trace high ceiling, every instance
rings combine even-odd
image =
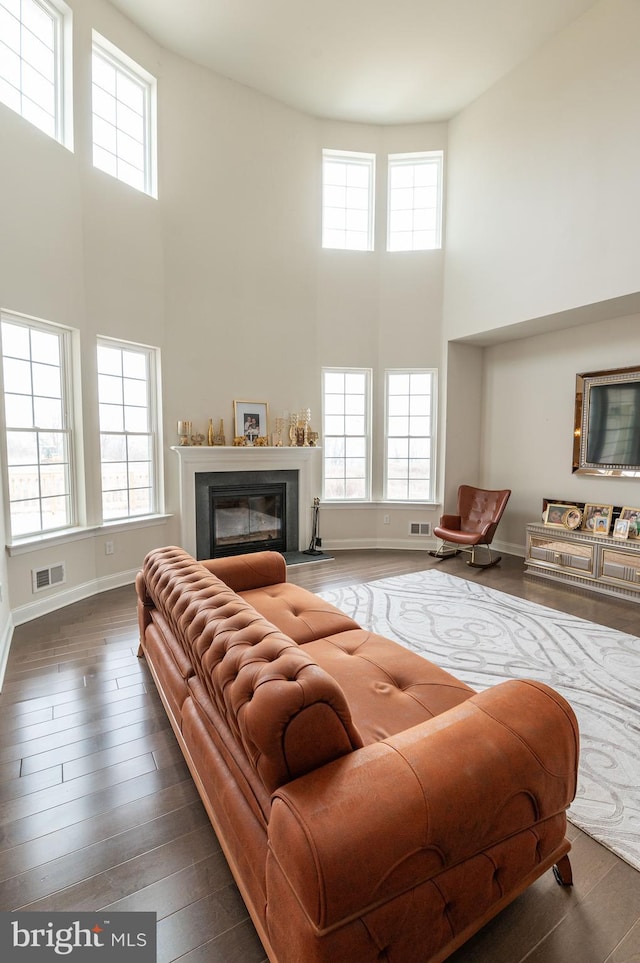
[[[314,116],[356,122],[387,124],[448,120],[597,2],[593,0],[110,0],[120,10],[161,45],[193,61]]]

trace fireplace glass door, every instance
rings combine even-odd
[[[220,493],[211,488],[211,540],[214,557],[260,550],[270,550],[283,551],[285,547],[285,535],[283,526],[285,515],[285,485],[276,484],[247,487],[231,491],[227,489]]]

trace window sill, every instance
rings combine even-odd
[[[16,539],[6,545],[7,551],[10,557],[32,553],[41,549],[96,537],[104,532],[115,533],[119,531],[129,531],[136,528],[144,528],[156,525],[165,521],[173,516],[166,514],[156,514],[128,519],[121,519],[95,526],[70,528]]]

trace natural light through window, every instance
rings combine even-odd
[[[388,251],[411,251],[441,248],[442,222],[442,173],[443,155],[441,150],[427,153],[398,154],[388,155]]]
[[[11,536],[15,538],[66,528],[73,524],[74,512],[72,495],[71,436],[69,421],[69,396],[67,330],[4,315],[1,324],[7,477]]]
[[[139,66],[94,32],[92,77],[93,166],[146,193],[156,197],[155,178],[155,79]]]
[[[368,369],[324,369],[323,374],[323,448],[324,498],[328,500],[367,500],[370,496],[370,432],[371,374]]]
[[[102,491],[102,513],[104,521],[148,514],[156,511],[156,494],[154,453],[156,429],[154,375],[155,353],[153,349],[100,340],[98,344],[98,381]]]
[[[387,388],[386,393],[387,418],[386,423],[386,460],[385,497],[390,500],[431,501],[433,496],[434,464],[435,374],[434,370],[390,371],[386,373]]]
[[[64,124],[63,59],[64,18],[72,16],[66,5],[49,3],[44,0],[0,0],[0,101],[8,106],[50,136],[62,142]]]
[[[373,227],[375,155],[352,152],[323,150],[323,190],[322,243],[324,248],[331,248],[369,251],[373,250]]]

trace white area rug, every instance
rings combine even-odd
[[[531,678],[545,682],[559,691],[571,704],[579,721],[581,744],[580,767],[577,796],[568,814],[571,821],[640,871],[640,639],[438,571],[430,570],[321,593],[323,597],[356,619],[364,627],[395,640],[421,654],[479,691],[508,678]]]

